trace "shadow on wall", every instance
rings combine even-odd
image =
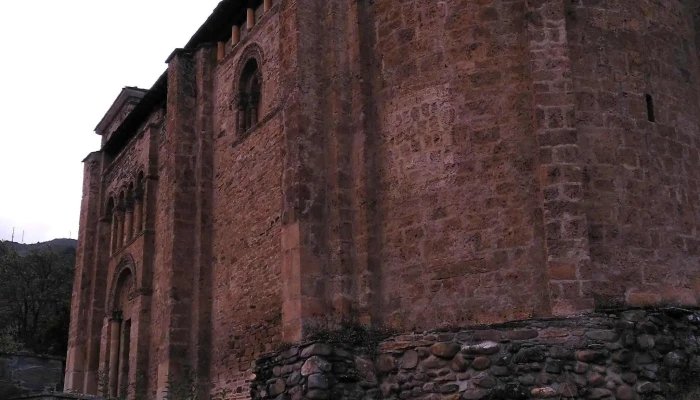
[[[65,361],[59,358],[42,357],[8,354],[0,354],[0,399],[10,399],[25,395],[37,393],[59,391],[63,390],[63,380]]]

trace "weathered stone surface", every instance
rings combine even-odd
[[[547,373],[558,374],[561,372],[561,362],[554,360],[550,361],[545,364],[545,370]]]
[[[466,371],[469,365],[469,363],[462,355],[458,354],[453,358],[453,359],[450,364],[450,367],[453,371],[458,372],[462,372]]]
[[[667,354],[664,358],[664,363],[667,367],[676,368],[681,368],[686,366],[687,360],[686,356],[683,352],[675,351]]]
[[[467,389],[462,395],[462,399],[467,400],[479,400],[485,398],[490,393],[486,390],[480,389]]]
[[[499,351],[500,347],[498,343],[490,341],[486,341],[478,344],[470,345],[466,345],[462,346],[461,350],[466,353],[470,354],[485,355],[489,355],[497,353]]]
[[[618,400],[633,400],[637,399],[637,395],[635,391],[632,387],[624,385],[623,386],[619,386],[616,390],[616,396]]]
[[[526,386],[530,386],[534,385],[535,381],[535,377],[533,375],[529,374],[524,374],[526,375],[519,375],[518,380],[522,385]]]
[[[632,310],[630,311],[626,311],[622,313],[622,318],[623,318],[628,321],[633,322],[638,322],[643,320],[646,315],[646,312],[642,310]]]
[[[558,394],[559,394],[564,397],[574,397],[578,396],[579,392],[578,388],[576,384],[572,382],[567,382],[560,384],[558,390]]]
[[[558,393],[554,388],[550,387],[542,387],[540,388],[534,388],[531,390],[531,394],[534,398],[543,399],[554,398],[560,395]]]
[[[458,391],[460,386],[454,383],[446,383],[448,384],[443,384],[439,386],[438,391],[440,393],[445,394],[454,393]]]
[[[284,380],[282,379],[277,379],[271,384],[270,385],[268,389],[271,396],[276,396],[282,393],[286,388],[286,384]]]
[[[538,331],[534,329],[526,329],[522,330],[515,330],[506,332],[505,337],[510,340],[527,340],[537,338],[539,335]]]
[[[510,376],[511,372],[507,366],[499,366],[493,365],[495,366],[491,366],[489,370],[494,376],[501,377]]]
[[[517,400],[524,399],[528,399],[528,391],[520,385],[516,383],[507,383],[501,392],[505,398]]]
[[[641,382],[637,384],[637,392],[642,394],[655,393],[660,392],[661,390],[660,386],[658,384],[650,382]]]
[[[549,351],[549,356],[554,359],[574,359],[575,355],[573,349],[562,346],[553,346]]]
[[[613,353],[612,358],[613,361],[622,364],[627,364],[631,362],[634,358],[634,353],[626,349],[622,349]]]
[[[649,335],[640,335],[637,339],[637,345],[638,345],[640,349],[647,350],[651,349],[655,346],[655,342],[653,336]]]
[[[524,348],[519,351],[513,358],[514,362],[519,363],[538,362],[544,360],[545,356],[543,351],[539,348],[535,347],[528,348]]]
[[[397,368],[398,364],[395,358],[390,355],[383,354],[378,357],[376,362],[377,370],[382,373],[386,373],[394,371]]]
[[[307,392],[306,397],[311,400],[323,400],[330,399],[329,394],[328,392],[323,390],[315,389],[316,390],[311,390]]]
[[[576,358],[581,361],[588,363],[595,363],[602,362],[606,359],[607,355],[605,351],[595,350],[581,350],[576,352]]]
[[[420,366],[426,369],[437,369],[442,368],[448,365],[449,362],[447,360],[433,356],[432,355],[420,362]]]
[[[331,370],[332,366],[329,362],[322,358],[317,356],[313,356],[306,360],[301,369],[301,375],[306,376],[313,374],[323,373]]]
[[[331,355],[333,351],[333,347],[330,344],[316,343],[304,348],[301,352],[301,358],[307,358],[313,356],[327,356]]]
[[[410,350],[405,352],[401,360],[401,368],[406,369],[413,369],[417,366],[419,359],[418,354],[415,350]]]
[[[484,388],[490,388],[494,387],[497,383],[496,379],[490,375],[483,373],[481,374],[476,376],[472,378],[472,382],[477,386]]]
[[[690,361],[689,366],[690,371],[698,373],[699,371],[700,373],[700,356],[693,356]]]
[[[286,382],[287,386],[294,386],[299,383],[302,377],[301,373],[299,371],[295,371],[288,377]]]
[[[598,399],[609,398],[609,395],[610,397],[612,393],[609,389],[603,388],[593,388],[588,391],[587,397],[591,399]]]
[[[328,389],[329,385],[328,381],[325,375],[321,374],[314,374],[307,377],[307,385],[309,389]]]
[[[460,350],[460,345],[456,343],[452,342],[440,342],[442,343],[437,343],[431,346],[430,350],[433,355],[443,358],[450,359],[456,355]]]
[[[471,366],[473,368],[476,370],[483,370],[489,367],[490,363],[490,359],[487,357],[483,356],[479,356],[472,361]]]
[[[630,372],[626,372],[621,375],[622,380],[630,385],[634,385],[637,381],[637,375],[634,373]]]
[[[590,339],[603,341],[606,342],[613,342],[617,340],[619,336],[616,331],[606,330],[592,330],[587,332],[586,332],[585,336]]]

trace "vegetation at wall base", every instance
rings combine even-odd
[[[50,243],[25,246],[10,242],[0,242],[0,352],[58,356],[64,357],[67,350],[68,333],[70,318],[70,307],[75,259],[75,241],[65,241],[54,247]]]

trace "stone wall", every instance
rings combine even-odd
[[[374,367],[369,359],[356,356],[352,348],[344,344],[310,343],[299,346],[294,346],[270,356],[264,356],[257,361],[255,381],[251,385],[251,399],[258,399],[357,399],[379,393],[373,388],[377,383],[374,373]],[[361,375],[365,379],[358,379]]]
[[[569,319],[533,320],[465,330],[397,335],[381,342],[374,355],[360,354],[346,344],[336,345],[317,343],[293,348],[259,359],[251,395],[253,399],[335,399],[448,399],[452,400],[569,398],[592,399],[682,399],[692,389],[693,377],[700,376],[700,358],[698,354],[700,314],[673,310],[656,311],[633,310],[621,312],[588,315]]]
[[[59,390],[63,388],[64,361],[60,359],[26,356],[22,355],[0,354],[0,399],[7,399],[22,395],[41,392]]]
[[[639,0],[622,7],[582,1],[567,2],[565,35],[569,44],[571,63],[571,91],[575,98],[575,116],[580,158],[585,163],[582,186],[590,245],[590,267],[570,276],[581,277],[582,293],[633,306],[643,306],[663,304],[696,305],[700,271],[700,215],[695,205],[700,195],[697,189],[700,178],[700,113],[697,106],[700,77],[691,4],[696,2]],[[654,121],[650,121],[647,97],[652,105]],[[563,292],[574,292],[569,285],[563,287]]]

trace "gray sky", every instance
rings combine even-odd
[[[77,235],[82,185],[82,160],[88,153],[99,149],[100,141],[93,129],[124,86],[150,87],[166,67],[164,61],[173,49],[184,45],[215,8],[219,0],[122,0],[116,1],[94,0],[2,0],[0,6],[0,165],[0,240],[10,240],[13,225],[16,229],[15,241],[20,241],[23,229],[27,243]]]

